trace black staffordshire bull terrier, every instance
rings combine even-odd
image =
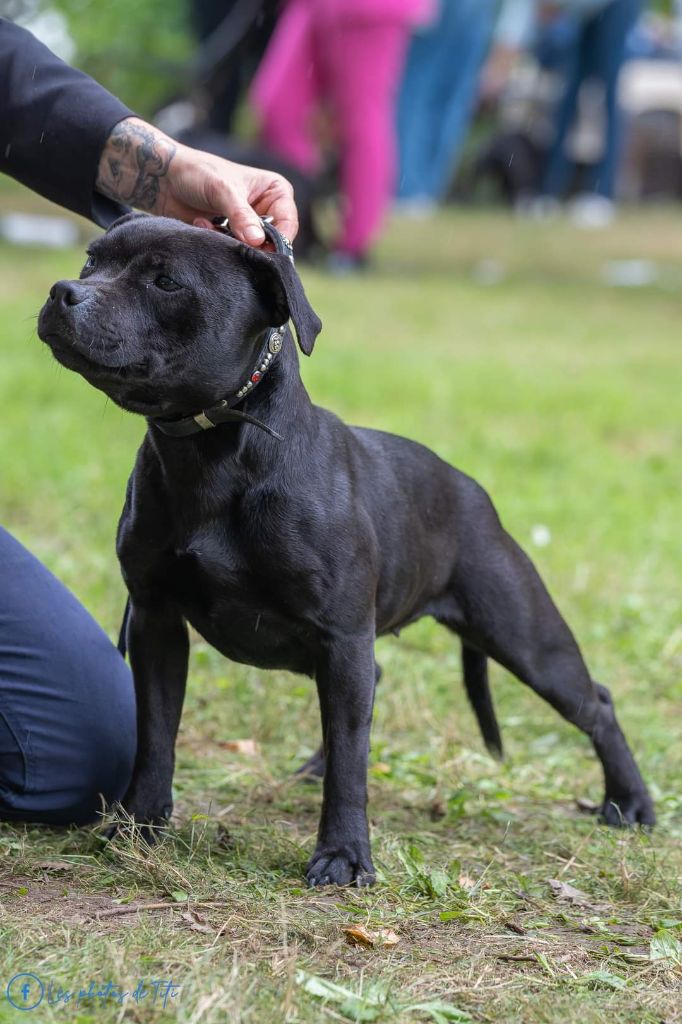
[[[306,870],[310,885],[370,883],[374,880],[366,813],[366,777],[375,680],[375,639],[429,614],[461,638],[464,681],[488,748],[499,755],[501,744],[488,686],[487,658],[498,661],[590,737],[605,774],[604,820],[611,825],[655,822],[651,799],[616,719],[608,690],[592,681],[575,640],[527,556],[503,528],[484,489],[421,445],[391,434],[349,426],[311,401],[300,379],[295,342],[285,323],[292,320],[301,350],[309,356],[321,327],[288,256],[258,251],[221,234],[158,218],[129,214],[93,244],[79,280],[55,283],[40,316],[39,333],[62,364],[76,371],[125,409],[145,416],[149,424],[129,484],[116,546],[130,600],[126,636],[138,702],[138,749],[134,774],[122,806],[142,827],[162,825],[171,815],[174,748],[184,696],[189,653],[187,622],[229,659],[261,668],[285,669],[315,677],[319,695],[325,760],[322,811],[316,848]]]

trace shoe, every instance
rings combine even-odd
[[[593,230],[599,230],[607,227],[613,222],[616,211],[615,203],[606,197],[596,193],[584,193],[576,197],[569,205],[569,214],[572,221],[578,227]]]
[[[409,197],[400,197],[395,200],[393,208],[393,212],[395,216],[411,220],[427,220],[433,218],[438,211],[438,203],[431,197],[424,195],[417,195]]]

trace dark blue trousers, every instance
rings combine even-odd
[[[613,199],[621,151],[623,123],[617,95],[619,77],[626,55],[627,37],[641,11],[642,0],[614,0],[603,11],[588,19],[580,26],[566,56],[564,93],[557,108],[555,137],[548,158],[542,188],[543,194],[559,197],[565,193],[573,166],[566,152],[567,139],[577,111],[580,89],[584,82],[591,79],[601,82],[604,90],[605,114],[605,135],[602,157],[590,170],[584,189]]]
[[[108,802],[122,798],[131,775],[136,745],[135,695],[129,668],[105,634],[75,598],[35,557],[0,527],[0,819],[53,824],[82,824],[95,819],[104,799]]]
[[[410,45],[398,103],[397,113],[399,165],[397,194],[401,198],[443,201],[453,180],[460,155],[473,115],[481,68],[489,49],[497,5],[495,0],[442,0],[438,19],[432,26],[415,34]]]

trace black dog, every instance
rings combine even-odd
[[[314,677],[318,686],[326,764],[318,842],[306,872],[310,885],[369,883],[374,879],[366,814],[366,774],[375,680],[374,639],[428,614],[461,637],[465,683],[488,746],[499,753],[500,741],[488,687],[487,657],[500,662],[591,738],[605,774],[604,819],[610,824],[654,822],[652,802],[617,722],[607,689],[592,682],[574,639],[528,558],[502,527],[487,495],[476,483],[415,442],[377,431],[350,427],[311,402],[300,379],[295,342],[284,324],[291,317],[303,353],[310,354],[321,325],[287,256],[256,251],[221,234],[132,214],[94,243],[80,280],[56,283],[40,315],[39,332],[57,358],[126,409],[148,417],[148,428],[131,477],[116,544],[131,602],[127,637],[138,702],[138,752],[133,778],[123,805],[137,822],[158,825],[170,816],[175,741],[183,702],[188,660],[187,620],[227,658],[262,668],[282,668]]]

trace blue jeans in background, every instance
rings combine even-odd
[[[81,824],[94,820],[101,807],[100,793],[107,802],[122,798],[130,778],[136,749],[136,723],[134,689],[128,666],[107,637],[76,599],[36,558],[0,527],[0,820],[24,821],[56,825]]]
[[[605,114],[605,134],[602,158],[590,168],[583,190],[596,193],[610,199],[614,197],[622,140],[622,119],[617,96],[619,75],[626,56],[626,45],[629,34],[641,10],[643,0],[614,0],[604,10],[580,23],[565,56],[564,68],[565,88],[556,113],[555,137],[548,155],[541,191],[544,195],[561,197],[568,187],[574,166],[566,151],[566,141],[577,112],[579,92],[583,83],[591,79],[602,83],[604,90]]]
[[[476,99],[481,68],[489,49],[497,6],[496,0],[441,0],[440,14],[435,23],[414,36],[410,46],[398,104],[398,140],[399,162],[397,193],[400,199],[424,199],[436,202],[445,198],[450,187],[470,124]]]

